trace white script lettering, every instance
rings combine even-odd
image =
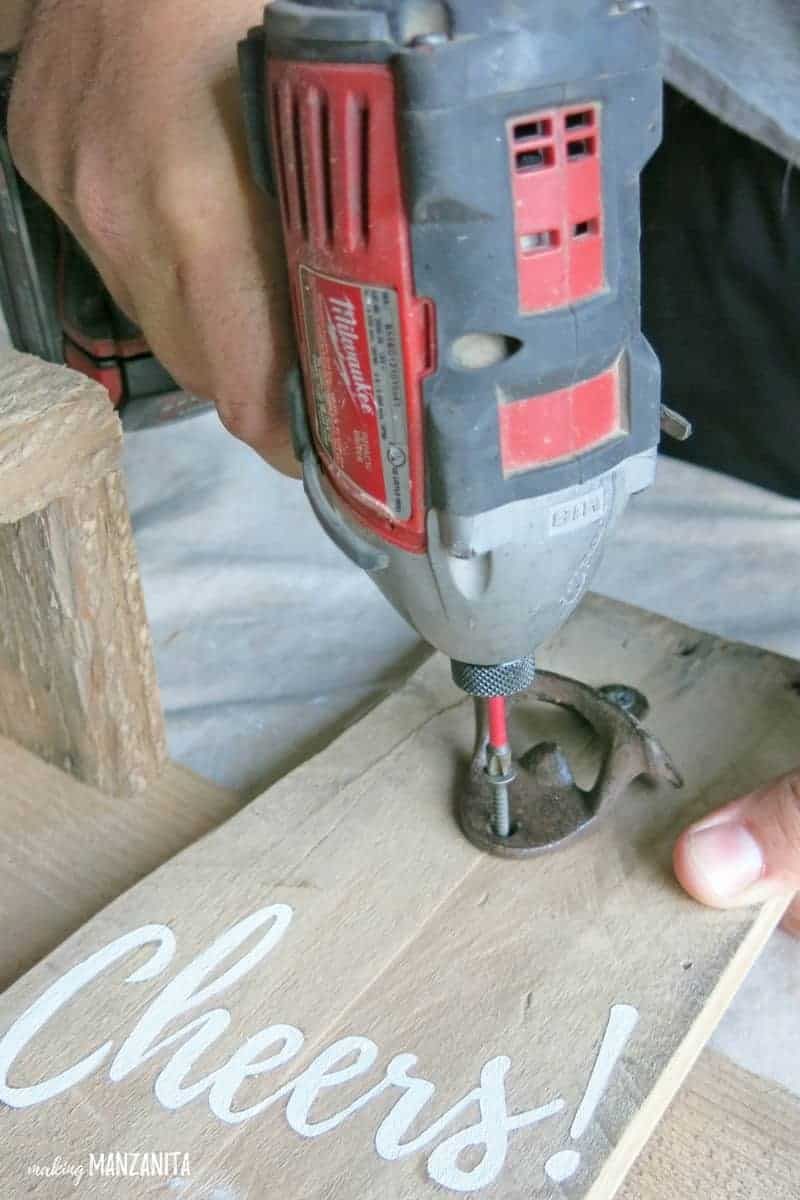
[[[121,1081],[159,1055],[169,1054],[154,1080],[155,1099],[167,1110],[176,1110],[208,1093],[209,1111],[226,1125],[242,1125],[284,1101],[285,1121],[299,1137],[317,1138],[330,1133],[387,1092],[396,1098],[375,1131],[374,1144],[379,1157],[391,1163],[430,1148],[427,1166],[430,1179],[453,1192],[478,1192],[498,1178],[507,1159],[510,1133],[544,1122],[566,1108],[561,1096],[519,1113],[508,1112],[505,1081],[512,1064],[507,1056],[492,1057],[480,1070],[479,1084],[412,1138],[409,1134],[435,1099],[436,1086],[416,1073],[417,1057],[400,1053],[389,1060],[381,1079],[324,1119],[314,1119],[313,1108],[321,1096],[369,1075],[378,1060],[379,1047],[366,1036],[344,1036],[320,1051],[299,1073],[247,1107],[234,1108],[237,1092],[246,1081],[274,1074],[297,1058],[306,1041],[303,1032],[291,1024],[275,1023],[247,1037],[227,1061],[188,1084],[186,1079],[232,1024],[231,1012],[221,1005],[196,1013],[243,979],[275,951],[292,923],[293,911],[285,904],[264,906],[230,927],[177,973],[146,1006],[108,1065],[108,1080]],[[10,1027],[0,1041],[0,1100],[13,1109],[24,1109],[48,1101],[91,1077],[112,1054],[113,1042],[108,1040],[66,1069],[37,1083],[11,1083],[9,1077],[17,1061],[66,1005],[78,1002],[79,992],[122,959],[145,947],[153,947],[149,958],[123,981],[126,985],[151,981],[167,969],[176,952],[175,936],[166,925],[149,924],[121,936],[60,976]],[[614,1065],[609,1056],[589,1089],[592,1113]],[[461,1157],[467,1149],[481,1151],[480,1156]],[[625,1038],[634,1026],[626,1016]]]

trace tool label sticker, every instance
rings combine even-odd
[[[349,283],[300,267],[300,283],[306,345],[312,389],[311,401],[318,447],[336,469],[371,500],[388,509],[392,519],[407,520],[412,516],[406,396],[397,295],[393,289]]]
[[[574,499],[554,505],[548,511],[548,535],[555,536],[571,533],[587,526],[605,517],[605,493],[601,487]]]

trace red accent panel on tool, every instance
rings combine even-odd
[[[521,311],[531,313],[557,308],[585,299],[604,289],[605,271],[600,108],[596,103],[516,117],[508,126],[520,304]]]
[[[267,59],[266,102],[289,267],[295,321],[303,368],[311,429],[327,480],[357,520],[390,542],[416,553],[426,548],[422,398],[422,379],[435,369],[435,310],[431,302],[415,296],[409,232],[401,178],[394,77],[389,67],[372,64],[337,64]]]
[[[72,344],[66,337],[63,344],[64,354],[64,360],[67,366],[79,372],[101,384],[107,389],[113,406],[118,408],[124,397],[124,383],[121,369],[115,361],[105,362],[99,362],[89,355],[85,354],[80,348]]]
[[[620,369],[617,365],[601,375],[561,390],[500,405],[499,414],[502,470],[506,476],[573,457],[626,432],[627,423],[621,393]]]

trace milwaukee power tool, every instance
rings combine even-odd
[[[301,370],[289,383],[295,442],[309,499],[324,529],[423,637],[451,658],[454,682],[489,705],[484,757],[493,798],[492,849],[516,836],[519,853],[565,836],[561,828],[526,838],[507,803],[515,772],[507,742],[504,698],[535,684],[534,649],[566,620],[588,587],[608,535],[632,495],[652,483],[660,428],[660,367],[640,328],[639,175],[660,140],[662,91],[656,22],[648,5],[620,0],[275,0],[239,50],[246,116],[255,174],[280,202]]]

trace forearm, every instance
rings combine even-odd
[[[28,16],[33,6],[34,0],[3,0],[0,10],[0,52],[16,48],[20,43]]]

